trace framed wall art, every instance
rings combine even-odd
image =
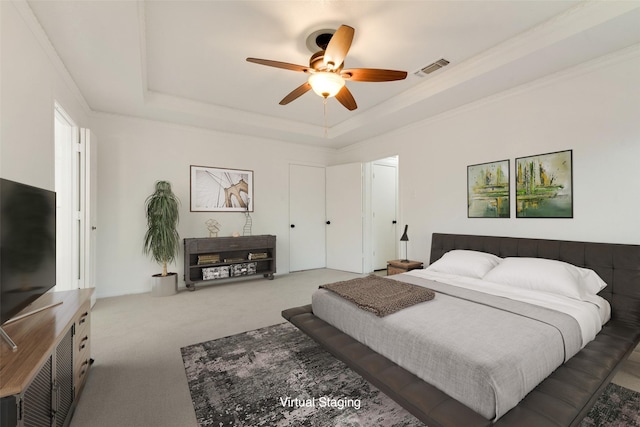
[[[510,201],[509,192],[510,184],[509,177],[510,163],[509,159],[487,163],[472,165],[467,167],[467,172],[468,218],[510,218]]]
[[[200,166],[192,166],[190,168],[190,196],[191,204],[190,211],[195,212],[253,212],[253,171]]]
[[[572,156],[572,150],[568,150],[519,158],[516,158],[516,218],[573,218]]]

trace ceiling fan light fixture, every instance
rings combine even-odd
[[[319,30],[307,38],[307,44],[314,53],[309,60],[309,67],[305,66],[278,61],[250,57],[245,60],[249,62],[282,69],[310,74],[308,80],[286,95],[278,104],[285,106],[311,90],[324,99],[323,103],[326,111],[327,98],[334,96],[339,103],[350,111],[357,109],[357,103],[345,83],[345,79],[352,81],[369,82],[386,82],[402,80],[408,76],[406,71],[367,68],[356,68],[343,70],[345,58],[353,41],[355,29],[347,25],[342,25],[336,30]],[[317,51],[314,46],[315,45],[321,50]]]
[[[345,80],[337,73],[321,71],[313,73],[309,78],[308,81],[315,93],[324,98],[333,97],[340,91],[345,84]]]

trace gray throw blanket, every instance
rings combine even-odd
[[[322,285],[319,287],[331,291],[345,299],[352,302],[362,309],[374,313],[377,317],[382,317],[419,303],[431,300],[435,297],[435,293],[427,288],[370,274],[368,277],[352,279],[345,281]]]

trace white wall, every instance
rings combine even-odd
[[[230,236],[235,230],[241,234],[245,221],[244,213],[190,212],[190,165],[195,165],[252,170],[254,174],[254,205],[252,234],[273,234],[277,236],[277,274],[289,272],[289,163],[326,165],[330,152],[324,149],[241,136],[164,123],[104,114],[94,116],[92,129],[99,137],[98,169],[99,173],[98,278],[97,297],[150,291],[152,274],[160,273],[160,267],[141,252],[146,225],[144,201],[153,191],[156,180],[168,180],[181,202],[179,233],[181,237],[209,237],[205,222],[211,217],[223,225],[218,236]],[[181,253],[179,259],[169,270],[178,272],[180,286],[184,286],[183,275],[183,258]]]
[[[87,126],[89,110],[84,100],[64,69],[35,18],[26,4],[0,1],[0,177],[50,190],[55,190],[55,152],[54,109],[56,100],[71,117],[77,126]],[[58,253],[59,264],[71,265],[71,253]],[[63,240],[58,236],[58,245]]]
[[[90,123],[99,141],[98,297],[148,291],[151,277],[160,268],[141,253],[145,227],[144,202],[158,179],[170,180],[182,202],[180,233],[182,237],[206,236],[205,220],[213,217],[223,224],[221,236],[241,230],[245,220],[242,214],[189,213],[189,164],[254,170],[255,181],[253,234],[270,233],[278,235],[278,273],[288,273],[288,164],[293,163],[323,165],[373,160],[399,154],[400,224],[410,223],[409,256],[427,261],[431,232],[470,233],[631,243],[640,243],[640,177],[637,171],[640,152],[640,53],[639,47],[500,95],[337,152],[148,121],[101,114],[90,116],[89,109],[24,3],[0,2],[1,35],[0,112],[0,173],[3,177],[50,189],[54,189],[54,101],[58,101],[80,127]],[[573,148],[574,184],[574,219],[516,219],[513,210],[511,219],[467,219],[466,214],[466,165],[510,158],[513,169],[514,158]],[[182,275],[182,257],[172,269]]]
[[[0,1],[1,32],[0,39],[1,66],[0,81],[0,175],[4,178],[51,190],[55,190],[54,149],[54,102],[58,101],[72,117],[78,126],[86,126],[88,109],[74,86],[59,71],[60,62],[51,57],[52,50],[38,25],[26,4],[16,4],[12,2]]]
[[[341,161],[367,161],[397,152],[399,156],[401,223],[409,223],[409,253],[411,258],[428,261],[431,233],[443,232],[627,243],[640,244],[640,89],[640,47],[636,47],[474,104],[344,150],[341,154]],[[468,165],[506,159],[511,159],[511,195],[516,190],[513,177],[515,158],[567,149],[573,149],[574,219],[516,219],[513,200],[510,219],[467,219],[466,169]]]

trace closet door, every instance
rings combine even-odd
[[[290,256],[289,271],[297,271],[324,268],[326,264],[325,249],[325,167],[320,167],[297,165],[290,165]]]
[[[363,175],[361,162],[330,167],[326,168],[326,222],[327,268],[363,274]]]

